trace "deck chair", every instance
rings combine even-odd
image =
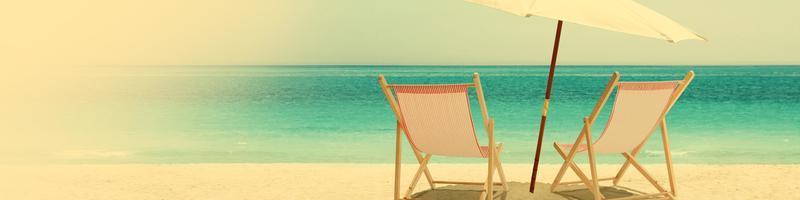
[[[396,117],[396,143],[394,191],[394,199],[409,199],[421,175],[424,174],[431,188],[435,189],[436,184],[453,184],[484,185],[479,199],[494,198],[493,185],[501,185],[504,190],[508,189],[504,173],[498,156],[502,149],[502,143],[496,145],[493,134],[494,126],[494,120],[489,117],[478,74],[474,73],[473,78],[474,83],[456,84],[413,85],[388,84],[383,75],[379,75],[379,83]],[[488,164],[488,174],[485,182],[444,181],[434,180],[427,166],[432,155],[443,156],[485,158]],[[401,196],[400,187],[402,136],[401,132],[405,134],[419,164],[418,168],[405,193]],[[477,139],[470,108],[468,90],[471,86],[475,88],[489,142],[488,146],[480,146]],[[496,168],[501,182],[493,183],[493,173]]]
[[[555,149],[565,161],[559,170],[550,189],[553,193],[558,186],[578,184],[584,184],[594,196],[595,200],[606,199],[600,192],[599,181],[613,181],[613,185],[617,185],[628,167],[632,165],[657,189],[659,193],[647,194],[627,197],[623,199],[652,198],[659,198],[674,199],[676,195],[676,190],[665,117],[667,113],[693,79],[694,73],[690,70],[683,80],[655,82],[619,82],[619,73],[614,73],[592,112],[588,117],[583,118],[584,126],[573,144],[564,144],[554,143]],[[657,126],[660,128],[670,187],[670,191],[665,190],[636,160],[635,158]],[[598,179],[596,168],[596,153],[620,153],[626,160],[614,177]],[[597,140],[593,142],[590,130],[600,111],[615,87],[618,88],[612,111],[604,131]],[[589,163],[591,172],[591,179],[587,177],[573,161],[574,156],[579,152],[588,152]],[[561,182],[567,168],[571,168],[580,179],[580,181],[568,182]]]

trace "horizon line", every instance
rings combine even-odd
[[[193,66],[200,67],[217,67],[221,66],[242,67],[337,67],[342,66],[365,67],[382,67],[402,67],[406,66],[411,67],[422,67],[429,66],[440,67],[530,67],[534,66],[536,67],[543,66],[547,67],[550,65],[544,64],[459,64],[188,64],[186,65],[166,64],[164,65],[92,65],[96,67],[179,67]],[[679,67],[776,67],[780,66],[787,67],[800,67],[800,64],[742,64],[738,65],[734,64],[712,64],[696,65],[682,64],[678,65],[660,64],[620,64],[616,65],[600,64],[564,64],[555,66],[560,67],[644,67],[662,67],[666,66]],[[91,66],[83,66],[86,67],[93,67]]]

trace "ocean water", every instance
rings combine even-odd
[[[393,163],[395,119],[377,83],[377,74],[384,74],[390,83],[455,83],[470,82],[473,71],[480,73],[490,114],[496,119],[496,139],[507,147],[501,157],[505,163],[531,163],[533,156],[547,74],[547,66],[202,66],[166,66],[162,67],[132,67],[124,69],[92,69],[91,78],[113,83],[95,87],[94,91],[99,97],[84,100],[91,109],[79,106],[73,111],[81,112],[80,117],[71,118],[72,124],[92,124],[92,128],[79,130],[66,128],[78,134],[93,135],[92,139],[81,140],[74,145],[43,153],[61,162],[78,163]],[[695,70],[696,78],[667,117],[672,152],[676,163],[725,164],[739,163],[800,164],[800,66],[708,66],[698,67],[678,66],[558,66],[543,147],[542,163],[561,163],[551,144],[555,141],[566,143],[573,142],[582,125],[581,118],[589,114],[613,71],[621,72],[621,81],[668,80],[681,79],[688,70]],[[663,151],[659,134],[655,133],[639,156],[642,161],[652,163],[663,162]],[[482,159],[450,158],[435,158],[433,162],[458,163],[482,162]],[[592,132],[599,134],[611,108],[610,100]],[[485,145],[486,141],[478,110],[474,111],[480,142]],[[604,155],[599,157],[602,163],[618,162],[622,160],[619,155]],[[125,119],[112,125],[103,126],[103,121],[108,118]],[[416,162],[405,144],[405,162]]]

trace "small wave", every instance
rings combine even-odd
[[[130,156],[132,153],[124,151],[108,151],[86,150],[70,150],[64,151],[54,153],[55,156],[60,158],[67,159],[90,159],[111,158],[117,158]]]
[[[664,156],[664,151],[657,151],[649,150],[645,150],[645,155],[648,157]],[[685,156],[691,151],[671,151],[671,155],[675,157],[684,156]]]

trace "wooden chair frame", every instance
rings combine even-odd
[[[499,154],[503,148],[502,143],[496,144],[494,138],[494,119],[489,117],[478,73],[473,73],[473,83],[458,84],[475,88],[480,106],[484,123],[486,129],[489,142],[487,160],[487,177],[485,182],[474,182],[454,181],[434,180],[428,168],[428,163],[433,154],[426,154],[412,147],[415,156],[419,164],[419,167],[414,175],[410,184],[405,193],[401,195],[400,191],[402,146],[402,138],[406,129],[403,123],[403,117],[400,111],[399,105],[393,94],[391,87],[398,85],[394,84],[389,85],[383,75],[379,75],[379,83],[394,113],[397,120],[396,128],[395,155],[394,200],[407,199],[411,199],[411,195],[420,177],[424,174],[431,189],[435,189],[436,184],[453,184],[476,185],[484,185],[479,199],[494,199],[494,185],[498,185],[502,187],[504,191],[508,191],[508,187],[503,169],[499,158]],[[494,170],[496,169],[501,182],[493,182]]]
[[[693,79],[694,75],[694,71],[689,71],[685,76],[683,80],[678,81],[679,85],[672,94],[668,104],[662,112],[657,124],[660,128],[662,139],[670,187],[670,191],[665,190],[646,170],[641,164],[636,161],[635,157],[644,145],[646,140],[629,152],[621,153],[626,160],[614,177],[604,178],[598,178],[596,167],[596,157],[593,146],[591,131],[591,127],[595,121],[599,113],[608,99],[614,87],[619,86],[619,73],[615,72],[612,76],[603,93],[589,116],[583,118],[584,125],[578,137],[567,152],[555,142],[554,145],[557,152],[565,161],[562,165],[551,186],[551,192],[555,192],[558,186],[567,185],[582,184],[588,187],[590,192],[594,195],[595,200],[606,199],[600,191],[598,181],[611,181],[616,187],[629,166],[633,165],[635,169],[647,179],[659,192],[650,194],[620,198],[615,199],[635,199],[656,197],[660,196],[670,199],[674,199],[676,195],[676,185],[673,170],[673,166],[671,154],[669,150],[669,142],[665,117],[668,112],[683,92]],[[585,175],[573,160],[578,151],[578,147],[584,142],[586,143],[586,150],[588,154],[591,173],[591,180]],[[579,177],[580,181],[562,182],[561,181],[568,167]],[[645,137],[649,138],[655,128]]]

